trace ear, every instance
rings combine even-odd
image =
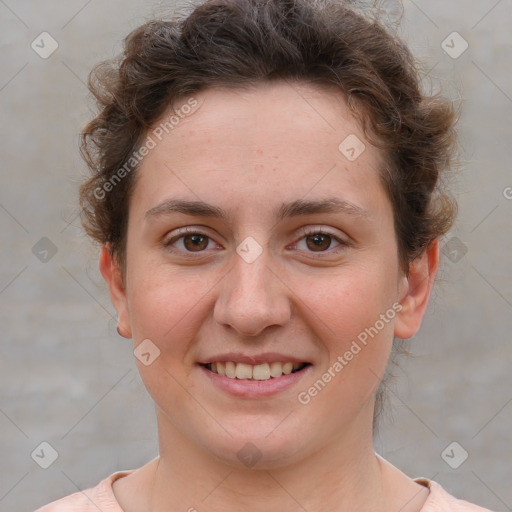
[[[108,244],[104,244],[101,250],[99,262],[99,268],[102,275],[108,286],[110,294],[111,301],[118,314],[118,331],[121,336],[128,338],[132,337],[130,318],[124,286],[122,272],[116,258],[114,257]]]
[[[420,327],[427,308],[430,296],[439,265],[439,243],[436,238],[421,255],[411,262],[408,276],[404,276],[399,286],[399,301],[403,308],[397,313],[394,329],[394,335],[399,338],[403,339],[407,339],[412,337],[416,334]]]

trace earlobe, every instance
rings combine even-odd
[[[104,244],[101,250],[99,261],[99,269],[105,281],[108,285],[111,301],[117,312],[118,318],[118,325],[117,329],[119,334],[127,339],[132,337],[129,313],[124,285],[122,272],[116,259],[112,253],[109,244]]]
[[[410,267],[409,275],[403,278],[400,288],[400,301],[402,308],[396,318],[394,333],[395,336],[402,339],[407,339],[413,337],[419,329],[428,306],[429,301],[432,289],[439,265],[439,243],[436,238],[421,255],[411,262]]]

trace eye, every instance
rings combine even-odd
[[[293,247],[306,252],[332,255],[340,252],[350,244],[333,233],[323,228],[308,228],[303,231],[303,236]],[[206,234],[195,228],[188,227],[179,229],[174,236],[163,242],[164,247],[172,252],[179,253],[185,256],[195,253],[199,254],[206,252],[207,249],[213,249],[217,244]],[[336,245],[332,248],[333,240]]]
[[[322,228],[309,228],[304,231],[304,236],[294,245],[301,250],[305,250],[306,252],[321,253],[336,254],[345,248],[349,244],[331,232]],[[331,247],[334,240],[337,245],[333,249],[329,250]]]
[[[213,240],[206,234],[194,228],[181,228],[177,234],[169,239],[164,241],[163,245],[172,252],[191,253],[200,253],[205,251]]]

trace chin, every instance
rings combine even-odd
[[[272,422],[272,428],[259,428],[245,429],[240,426],[224,425],[232,435],[226,434],[214,439],[204,439],[202,444],[215,458],[228,465],[239,469],[244,467],[257,470],[273,469],[287,466],[302,459],[307,451],[306,447],[308,443],[306,439],[302,439],[299,434],[299,430],[292,430],[281,425],[276,428],[283,419],[282,417],[277,421]],[[300,432],[314,431],[303,426]],[[310,444],[314,444],[315,440],[311,439]]]

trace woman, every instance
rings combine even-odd
[[[292,511],[349,510],[413,512],[485,510],[450,496],[439,484],[425,479],[411,479],[372,451],[373,426],[380,410],[386,368],[401,340],[415,336],[426,310],[439,263],[438,239],[450,229],[457,208],[440,186],[443,171],[450,166],[454,143],[454,113],[448,101],[422,94],[411,55],[403,43],[370,18],[337,1],[277,0],[216,0],[204,2],[181,20],[150,22],[129,34],[120,60],[99,66],[90,81],[101,111],[83,132],[83,152],[93,176],[80,188],[85,230],[102,245],[99,265],[119,317],[118,333],[133,340],[140,375],[157,408],[160,455],[138,470],[118,472],[88,490],[43,507],[40,512],[204,510]]]

